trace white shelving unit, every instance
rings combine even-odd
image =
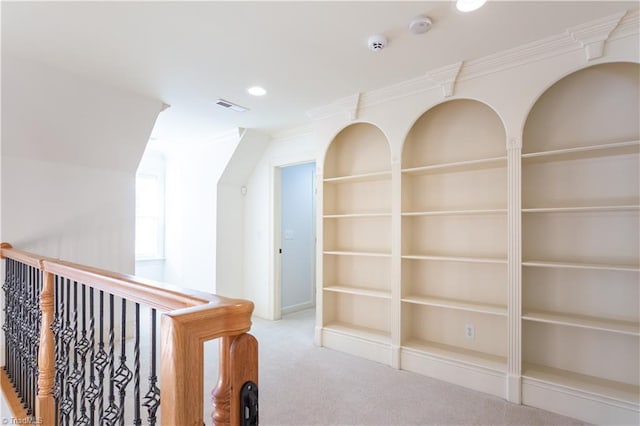
[[[327,151],[323,185],[323,301],[322,344],[374,360],[388,363],[392,333],[390,320],[391,300],[391,166],[389,146],[383,134],[373,126],[365,124],[356,124],[346,129],[336,137]]]
[[[533,109],[524,134],[522,161],[522,221],[523,249],[522,278],[523,402],[594,422],[617,423],[636,423],[640,409],[640,193],[639,183],[640,145],[637,126],[633,121],[611,125],[605,120],[583,120],[585,116],[607,116],[606,105],[608,96],[616,96],[615,79],[625,78],[619,67],[613,64],[601,67],[600,84],[608,85],[606,73],[610,73],[612,85],[607,96],[595,83],[580,88],[578,81],[562,81],[547,92]],[[563,138],[554,117],[563,116],[569,122],[581,122],[572,135],[568,123]],[[585,91],[579,98],[571,91]],[[597,91],[598,97],[588,98],[592,91]]]
[[[506,267],[507,223],[506,185],[507,165],[504,131],[498,117],[485,105],[472,101],[460,100],[445,103],[427,112],[416,122],[405,143],[402,166],[402,283],[401,312],[402,316],[401,367],[499,395],[504,397],[507,345]],[[460,122],[465,122],[466,126],[456,126]]]

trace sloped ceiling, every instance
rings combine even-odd
[[[306,112],[342,97],[386,86],[423,75],[429,70],[461,61],[473,59],[563,32],[569,27],[625,10],[637,10],[639,2],[563,2],[489,1],[481,10],[466,14],[456,12],[452,2],[299,2],[2,2],[2,55],[16,55],[162,101],[172,106],[160,115],[152,137],[175,142],[209,139],[230,128],[241,127],[270,131],[302,124],[307,120]],[[408,24],[415,15],[429,15],[435,24],[427,34],[413,35],[408,30]],[[367,49],[367,38],[376,32],[389,38],[389,46],[379,53]],[[249,112],[239,113],[222,109],[214,104],[220,97],[250,108]],[[245,88],[256,84],[264,86],[269,93],[261,98],[250,97]]]

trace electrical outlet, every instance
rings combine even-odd
[[[475,326],[472,324],[467,324],[466,323],[464,332],[467,339],[474,339],[475,337]]]

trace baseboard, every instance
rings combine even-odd
[[[281,310],[281,315],[285,315],[297,312],[304,310],[313,308],[315,305],[311,302],[306,302],[304,303],[287,307],[283,307]]]
[[[522,396],[523,404],[539,408],[559,414],[596,424],[636,425],[640,424],[640,405],[621,401],[603,396],[577,390],[528,378],[522,378]]]
[[[333,349],[387,365],[391,365],[391,345],[382,343],[357,336],[350,335],[325,328],[322,331],[322,346]]]
[[[403,348],[400,355],[400,365],[401,369],[413,372],[448,382],[478,391],[506,399],[507,381],[507,376],[506,372],[501,372],[477,366],[454,360],[441,358],[421,352],[409,349]]]

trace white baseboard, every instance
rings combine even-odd
[[[390,345],[374,341],[364,338],[341,333],[333,330],[322,329],[322,343],[324,347],[330,348],[351,354],[360,357],[387,365],[391,365],[391,347]]]
[[[410,371],[482,392],[506,399],[507,381],[507,377],[506,372],[501,372],[472,365],[459,361],[448,359],[439,358],[435,356],[417,351],[403,348],[400,355],[401,369]]]
[[[285,315],[293,313],[304,310],[313,308],[316,305],[312,302],[306,302],[301,304],[284,307],[281,310],[281,315]]]
[[[522,378],[522,396],[523,404],[535,407],[595,424],[624,425],[640,425],[640,406],[634,404],[557,385],[543,382],[528,378]]]

